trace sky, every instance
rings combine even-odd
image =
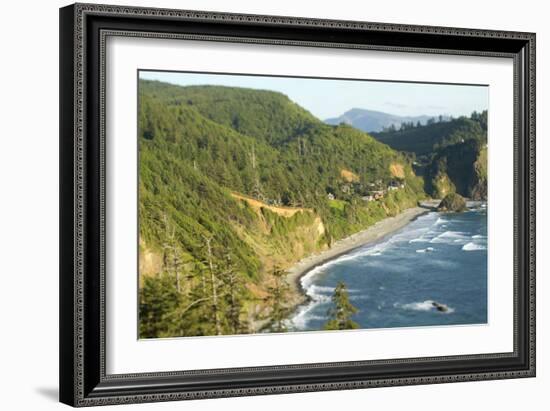
[[[193,73],[140,71],[140,78],[166,82],[183,86],[192,85],[219,85],[277,91],[286,95],[292,100],[322,120],[332,117],[336,117],[353,108],[359,108],[380,111],[401,116],[436,115],[450,115],[456,117],[463,115],[469,115],[473,112],[488,109],[488,87],[477,85],[455,85],[431,83],[415,83],[361,80],[316,79],[302,78]]]

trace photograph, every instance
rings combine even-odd
[[[488,131],[489,85],[437,83],[392,80],[274,76],[252,73],[181,72],[140,69],[137,73],[138,107],[138,224],[139,272],[137,276],[139,339],[305,332],[342,332],[351,330],[470,325],[488,325]]]

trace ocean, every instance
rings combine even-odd
[[[331,297],[338,282],[343,281],[348,288],[350,301],[359,311],[351,318],[363,328],[412,327],[487,323],[487,217],[486,208],[484,203],[478,208],[462,213],[445,213],[431,212],[421,216],[400,230],[374,244],[363,246],[313,269],[300,279],[302,286],[311,299],[308,303],[299,307],[289,320],[289,328],[293,331],[321,330],[328,319],[327,312],[332,305]]]

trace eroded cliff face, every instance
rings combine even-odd
[[[448,194],[455,192],[465,197],[475,200],[487,200],[487,146],[475,140],[468,141],[459,143],[448,146],[438,152],[435,156],[430,166],[427,177],[427,186],[429,192],[433,197],[442,198]]]
[[[474,177],[474,183],[471,188],[470,197],[474,200],[481,200],[486,201],[488,194],[488,183],[487,179],[488,171],[487,146],[485,145],[479,152],[478,157],[474,165],[475,176]]]
[[[373,133],[375,138],[396,150],[406,152],[415,159],[415,170],[424,177],[425,191],[433,197],[442,198],[451,193],[457,193],[465,197],[477,200],[485,200],[487,196],[487,117],[488,113],[486,110],[480,113],[474,111],[469,117],[463,116],[452,119],[436,121],[430,121],[425,124],[404,124],[398,129],[388,129],[378,133]]]

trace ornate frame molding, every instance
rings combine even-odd
[[[61,401],[76,406],[83,406],[314,391],[527,377],[535,376],[535,35],[531,33],[498,31],[270,16],[84,4],[77,4],[61,9],[61,209],[61,302],[60,359]],[[105,374],[105,238],[105,109],[105,49],[107,36],[147,37],[340,48],[357,48],[374,50],[505,57],[514,59],[514,135],[516,206],[514,229],[517,244],[514,269],[515,285],[514,352],[467,356],[443,357],[264,367],[217,370],[111,375]],[[438,362],[517,360],[520,356],[521,364],[483,372],[479,370],[449,374],[428,374],[424,376],[401,374],[372,376],[345,380],[246,386],[192,389],[189,378],[217,374],[234,375],[285,371],[296,373],[300,371],[388,365],[398,366]],[[266,33],[271,29],[285,27],[289,38],[268,38],[260,36],[171,32],[169,28],[189,24],[205,25],[206,32],[218,24]],[[351,33],[352,42],[332,42],[300,39],[302,29],[324,29],[336,33]],[[374,34],[380,37],[402,34],[404,39],[411,39],[406,46],[355,41],[359,35]],[[139,17],[140,31],[134,28],[112,29],[101,27],[104,21],[131,20]],[[168,24],[166,33],[146,31],[151,19]],[[169,378],[180,379],[159,392],[138,388],[137,384],[158,387]],[[91,97],[100,103],[97,113],[89,103]],[[90,235],[92,221],[98,224],[98,232]],[[97,311],[97,318],[90,316],[90,306]],[[471,49],[472,45],[484,42],[483,47]],[[448,47],[463,42],[464,48]],[[90,265],[91,254],[99,260]],[[421,46],[429,38],[432,46]],[[502,45],[497,51],[494,45]]]

